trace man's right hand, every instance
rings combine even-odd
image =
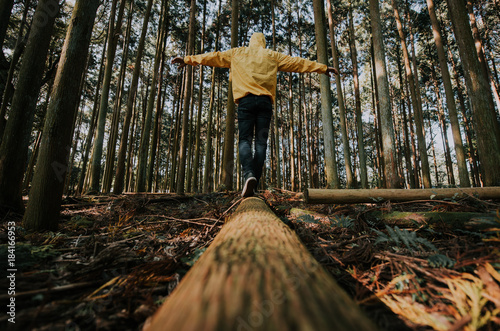
[[[337,75],[339,74],[337,70],[333,67],[327,67],[327,72],[326,70],[325,74],[330,77],[330,73],[334,73],[332,74]]]
[[[174,64],[179,64],[179,69],[180,69],[187,65],[186,64],[184,61],[183,57],[174,57],[176,58],[172,59],[171,63]]]

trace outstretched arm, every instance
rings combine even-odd
[[[279,60],[278,67],[278,71],[306,73],[307,72],[316,72],[321,74],[325,74],[330,77],[331,73],[338,75],[338,71],[334,68],[317,62],[298,57],[293,57],[279,53],[275,52],[277,55]]]
[[[221,67],[230,68],[231,62],[231,58],[232,52],[230,50],[223,52],[212,52],[203,54],[186,56],[184,57],[175,57],[172,61],[173,64],[179,64],[179,68],[183,68],[187,64],[195,66],[200,64],[215,67]]]

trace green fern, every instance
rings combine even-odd
[[[396,225],[393,229],[392,227],[385,225],[388,235],[381,231],[374,229],[373,230],[378,234],[378,238],[376,239],[375,244],[386,242],[394,244],[398,246],[404,245],[409,249],[414,249],[419,251],[423,251],[427,248],[433,251],[438,251],[438,249],[430,242],[426,239],[417,236],[416,232],[412,232],[405,229],[399,229]]]
[[[437,254],[430,256],[426,259],[431,267],[436,268],[444,267],[445,268],[453,268],[456,262],[452,258],[451,260],[448,256],[441,254]]]
[[[348,216],[340,215],[340,217],[330,218],[331,224],[332,222],[332,227],[348,228],[351,229],[354,227],[354,220],[352,219]]]
[[[298,222],[311,223],[318,224],[319,222],[319,221],[315,219],[316,218],[311,215],[307,214],[303,215],[300,216],[296,218]]]

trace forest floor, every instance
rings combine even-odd
[[[22,227],[20,214],[3,214],[0,235],[0,259],[8,261],[7,222],[16,222],[15,324],[9,323],[7,314],[0,314],[0,330],[138,330],[156,310],[212,241],[241,200],[237,193],[213,193],[204,195],[138,194],[68,197],[63,202],[58,232],[28,233]],[[268,190],[259,194],[279,217],[294,230],[312,254],[363,309],[382,330],[496,330],[500,329],[500,201],[482,201],[472,197],[457,201],[416,201],[409,203],[378,203],[343,205],[306,205],[299,194],[277,190]],[[6,269],[1,269],[0,288],[8,288]],[[7,303],[10,296],[2,290],[0,302]]]

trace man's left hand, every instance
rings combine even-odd
[[[172,59],[171,63],[174,64],[179,64],[179,69],[183,68],[186,64],[184,61],[185,60],[181,57],[174,57],[176,58]]]

